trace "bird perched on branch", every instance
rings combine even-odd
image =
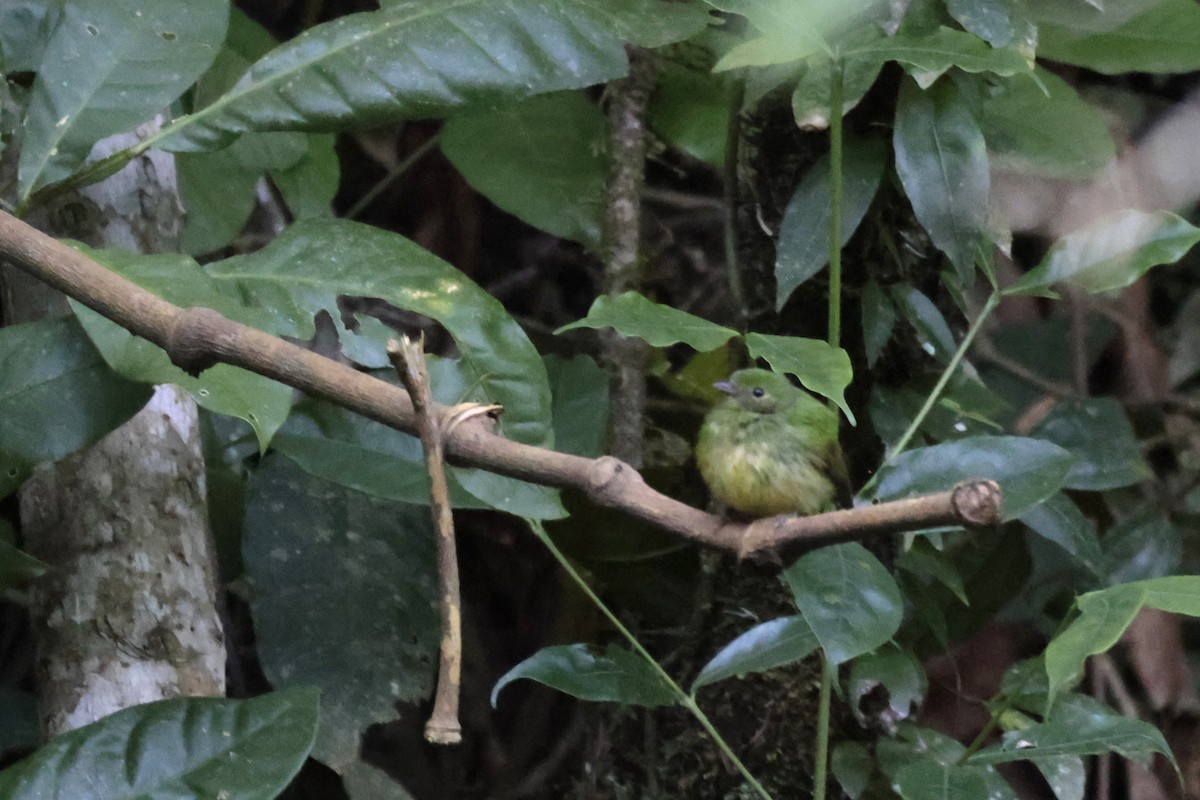
[[[702,426],[695,452],[701,474],[713,495],[738,512],[758,517],[793,512],[804,516],[834,509],[836,501],[849,499],[849,487],[845,461],[838,439],[838,419],[836,413],[805,391],[793,385],[785,376],[761,369],[745,369],[734,373],[729,379],[714,386],[729,395],[708,413]]]

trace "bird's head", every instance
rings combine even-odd
[[[791,383],[784,375],[761,369],[743,369],[732,374],[727,381],[716,383],[714,387],[729,395],[730,400],[725,401],[735,403],[744,410],[762,414],[768,414],[780,412],[794,405],[805,394]]]

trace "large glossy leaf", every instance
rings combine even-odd
[[[416,438],[327,402],[309,398],[300,401],[271,442],[272,448],[294,460],[304,471],[344,487],[389,500],[427,505],[430,497],[428,474],[422,447]],[[448,466],[446,472],[450,501],[454,508],[498,508],[521,516],[539,519],[558,518],[566,514],[553,495],[535,486],[530,494],[510,494],[508,501],[493,496],[509,490],[514,482],[497,475]],[[457,361],[429,356],[426,362],[435,401],[447,405],[479,400],[478,387]],[[381,378],[395,383],[394,374],[380,373]]]
[[[814,652],[821,645],[810,626],[803,616],[792,616],[770,620],[755,626],[739,636],[721,650],[703,667],[693,683],[691,690],[693,694],[701,687],[735,676],[750,673],[761,672],[800,661]]]
[[[101,438],[140,410],[150,398],[151,389],[125,380],[111,371],[74,319],[58,319],[0,328],[0,497],[15,489],[37,463],[57,460]]]
[[[1152,755],[1163,754],[1175,766],[1175,759],[1162,733],[1150,723],[1124,716],[1086,695],[1073,695],[1061,699],[1055,706],[1051,717],[1045,722],[1005,734],[1001,743],[975,754],[968,760],[968,764],[990,765],[1044,756],[1091,755],[1114,752],[1148,767]]]
[[[784,572],[784,578],[793,593],[799,609],[812,630],[830,663],[836,665],[874,649],[890,639],[899,626],[903,615],[903,601],[895,581],[885,567],[869,552],[856,542],[824,548],[805,555]]]
[[[444,125],[439,143],[444,154],[471,185],[499,207],[535,227],[599,250],[604,210],[606,166],[606,124],[601,110],[581,93],[562,92],[535,97],[494,109],[468,110],[451,117]]]
[[[380,326],[364,328],[361,336],[346,331],[336,300],[341,294],[374,297],[436,319],[455,337],[463,367],[475,385],[476,399],[505,406],[501,427],[509,438],[540,446],[551,445],[550,398],[542,360],[522,330],[497,301],[453,267],[399,235],[344,220],[312,219],[295,223],[263,250],[199,267],[193,260],[177,256],[140,257],[109,250],[95,254],[104,264],[180,306],[209,306],[235,319],[274,334],[307,340],[315,334],[314,316],[323,310],[331,315],[342,336],[343,350],[360,363],[379,367],[387,362],[382,350],[391,333]],[[190,383],[178,370],[164,380],[165,354],[144,343],[124,342],[122,346],[139,351],[118,371],[151,382],[180,382],[206,407],[250,420],[265,445],[287,413],[278,414],[275,395],[290,403],[290,388],[272,389],[268,380],[247,378],[248,373],[219,365]],[[233,400],[222,407],[215,406],[217,375],[230,382]],[[92,338],[105,324],[113,338],[115,326],[81,312]],[[158,353],[155,369],[137,373],[150,357],[144,351]],[[124,360],[103,342],[101,348],[111,362]],[[269,425],[262,404],[271,401]]]
[[[610,380],[609,373],[600,367],[588,356],[580,356],[567,360],[553,355],[545,359],[553,397],[553,416],[556,450],[593,459],[603,454],[603,443],[608,431]]]
[[[1023,294],[1056,297],[1049,287],[1055,283],[1067,281],[1089,292],[1101,292],[1127,287],[1154,266],[1177,261],[1200,240],[1200,230],[1173,213],[1164,211],[1150,212],[1129,209],[1107,216],[1059,240],[1036,267],[1007,289],[1005,294]]]
[[[1038,56],[1110,74],[1129,72],[1171,73],[1200,70],[1200,10],[1192,0],[1161,0],[1157,2],[1125,3],[1104,3],[1101,18],[1110,17],[1119,25],[1098,24],[1092,33],[1079,24],[1079,14],[1065,25],[1039,25]],[[1121,18],[1128,14],[1137,14],[1122,22]],[[1037,13],[1037,4],[1031,4]]]
[[[794,290],[818,272],[828,263],[830,222],[831,218],[829,160],[824,156],[811,169],[794,193],[785,210],[778,237],[775,267],[777,310],[782,307]],[[884,149],[879,139],[851,139],[845,142],[842,181],[841,246],[849,241],[866,213],[875,195],[886,161]]]
[[[1091,491],[1103,491],[1130,485],[1152,478],[1153,474],[1143,457],[1136,436],[1121,404],[1116,399],[1100,397],[1060,402],[1030,434],[1034,437],[1052,441],[1078,457],[1064,484],[1066,488]]]
[[[591,645],[575,644],[544,648],[515,666],[499,679],[493,689],[491,699],[495,706],[500,690],[516,679],[530,679],[584,700],[603,702],[617,702],[648,707],[668,705],[677,701],[676,695],[653,668],[638,655],[616,645],[611,645],[603,652]]]
[[[35,71],[41,62],[44,49],[61,11],[61,3],[56,0],[8,0],[0,5],[0,64],[7,73]]]
[[[1163,577],[1180,571],[1183,552],[1183,536],[1162,507],[1152,507],[1130,514],[1107,530],[1102,542],[1103,552],[1100,572],[1108,585]]]
[[[797,125],[803,129],[826,129],[829,125],[831,113],[831,84],[835,62],[831,57],[815,57],[810,59],[807,68],[797,83],[792,95],[792,109]],[[865,54],[861,56],[847,55],[842,58],[843,82],[842,108],[844,115],[857,106],[878,77],[883,65],[877,58]],[[875,31],[875,36],[883,35]]]
[[[1086,518],[1073,501],[1062,493],[1053,495],[1040,504],[1028,509],[1020,516],[1020,520],[1035,533],[1062,548],[1096,576],[1100,576],[1103,570],[1101,549],[1094,524]]]
[[[729,115],[732,107],[733,90],[730,83],[708,71],[665,60],[661,63],[658,83],[648,111],[648,121],[657,133],[673,146],[697,158],[716,166],[723,164]]]
[[[920,90],[912,81],[903,82],[897,109],[893,139],[897,171],[918,220],[929,233],[935,245],[947,255],[956,268],[961,283],[968,284],[972,278],[977,255],[986,229],[990,186],[989,170],[985,141],[976,121],[952,82],[941,81],[928,91]]]
[[[72,300],[71,306],[83,328],[110,367],[126,379],[152,384],[171,383],[181,386],[203,408],[245,420],[252,425],[263,449],[286,418],[292,402],[293,390],[287,386],[235,367],[218,364],[195,379],[172,365],[166,352]],[[230,285],[217,283],[190,257],[179,255],[135,255],[123,250],[88,251],[101,264],[145,288],[183,307],[202,306],[217,310],[233,319],[273,332],[270,315],[258,309],[246,307]]]
[[[1035,72],[1036,80],[1017,78],[1000,83],[982,99],[979,123],[995,165],[1037,176],[1076,177],[1092,174],[1115,158],[1115,146],[1107,124],[1100,112],[1082,99],[1071,85],[1053,73],[1040,68]]]
[[[765,359],[774,370],[795,375],[806,388],[834,401],[852,424],[856,424],[855,418],[844,398],[844,391],[853,378],[852,366],[845,350],[831,346],[822,340],[754,333],[749,333],[744,337],[747,348],[752,357]]]
[[[992,766],[964,767],[957,763],[965,751],[965,746],[946,735],[932,729],[901,723],[896,736],[877,740],[876,754],[880,768],[891,781],[894,789],[912,793],[914,798],[943,798],[947,800],[962,798],[987,798],[991,800],[1017,800],[1017,796]],[[971,793],[961,795],[950,793],[952,787]],[[978,778],[970,777],[973,772]]]
[[[673,4],[652,0],[548,0],[434,0],[390,4],[379,10],[348,15],[310,29],[265,56],[225,97],[171,125],[167,147],[180,150],[213,149],[240,133],[257,130],[335,131],[347,127],[365,128],[400,119],[438,116],[462,105],[587,86],[619,77],[628,69],[622,39],[653,45],[690,35],[706,25],[705,13],[694,4]]]
[[[245,700],[206,698],[178,698],[129,708],[58,737],[26,759],[0,773],[0,797],[16,800],[131,800],[135,798],[171,798],[175,800],[270,800],[280,793],[300,769],[311,747],[317,724],[318,695],[312,688],[300,688]]]
[[[850,49],[846,55],[850,58],[867,58],[882,63],[893,61],[899,62],[923,89],[929,87],[937,77],[952,67],[971,73],[988,72],[1003,76],[1009,76],[1032,70],[1029,60],[1014,47],[992,47],[975,35],[941,26],[933,32],[919,36],[902,32],[893,37],[883,37]]]
[[[19,163],[19,197],[24,200],[34,189],[67,176],[84,161],[93,145],[101,139],[130,129],[159,112],[180,95],[212,62],[225,36],[229,11],[228,0],[156,0],[152,4],[133,0],[77,0],[64,4],[39,66],[25,118],[23,145]]]
[[[981,768],[975,767],[939,764],[931,761],[917,761],[901,767],[894,779],[892,787],[903,800],[959,800],[963,798],[989,798],[987,775]]]
[[[862,29],[871,27],[881,15],[886,13],[886,6],[879,0],[707,0],[710,4],[724,11],[745,15],[760,34],[730,49],[717,63],[713,70],[721,71],[750,66],[762,67],[796,61],[817,54],[832,55]]]
[[[255,186],[265,169],[285,169],[298,163],[307,151],[306,136],[298,133],[275,132],[244,135],[229,147],[210,153],[180,154],[176,157],[180,193],[187,212],[181,247],[186,252],[196,254],[212,252],[232,241],[241,229],[255,206]],[[263,28],[234,6],[231,10],[228,37],[212,65],[197,83],[193,96],[194,106],[201,107],[214,101],[235,84],[256,60],[276,46],[277,41]]]
[[[928,296],[909,284],[898,284],[890,288],[891,297],[900,313],[913,327],[919,336],[922,349],[944,364],[949,362],[957,348],[957,342],[943,314]]]
[[[672,307],[655,303],[635,292],[630,291],[614,296],[602,295],[595,300],[586,317],[557,329],[558,334],[578,328],[596,328],[611,327],[622,335],[641,338],[657,348],[683,342],[702,353],[719,347],[738,333],[734,330],[721,326]]]
[[[260,657],[266,674],[274,686],[316,685],[322,689],[321,723],[313,754],[337,770],[356,760],[361,732],[374,722],[394,719],[396,701],[419,701],[431,691],[438,636],[434,539],[428,508],[388,502],[355,493],[305,474],[284,458],[269,458],[252,478],[247,508],[243,552]]]
[[[947,0],[946,5],[948,11],[964,29],[996,47],[1002,47],[1012,43],[1015,33],[1012,17],[1012,9],[1009,0]]]
[[[854,660],[847,686],[849,704],[855,716],[864,727],[879,724],[890,727],[907,718],[919,707],[925,696],[927,681],[924,670],[915,655],[894,645],[884,645],[873,652],[865,654]],[[886,698],[886,705],[881,701]]]
[[[881,470],[873,497],[877,500],[890,500],[951,489],[957,481],[982,478],[996,480],[1003,488],[1005,519],[1013,519],[1060,490],[1075,460],[1073,455],[1057,445],[1041,440],[1012,436],[976,436],[967,439],[906,451],[887,463]]]

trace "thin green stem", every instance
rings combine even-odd
[[[834,670],[823,650],[820,657],[822,667],[817,722],[814,775],[814,800],[825,800],[827,789],[827,778],[832,689]]]
[[[736,755],[692,697],[679,686],[594,592],[589,585],[552,541],[539,520],[525,520],[571,579],[608,620],[639,656],[643,658],[676,695],[681,705],[688,710],[712,739],[719,749],[741,774],[743,778],[763,800],[772,800],[772,797]]]
[[[938,381],[926,399],[923,405],[905,432],[895,444],[884,463],[862,490],[864,494],[875,484],[884,467],[905,450],[944,391],[986,320],[999,304],[1000,296],[999,292],[994,292],[989,298],[972,324],[950,360]]]
[[[738,187],[738,167],[740,156],[741,130],[741,110],[744,100],[744,84],[742,80],[736,80],[730,101],[729,116],[726,128],[726,141],[724,157],[724,198],[725,202],[724,247],[729,286],[739,317],[739,329],[744,331],[749,314],[742,279],[737,248],[737,226],[736,222]]]
[[[842,243],[842,215],[843,127],[842,122],[843,100],[843,70],[840,58],[835,58],[832,71],[830,95],[830,175],[829,272],[828,323],[828,343],[835,348],[840,346],[841,323],[842,265],[841,257]]]

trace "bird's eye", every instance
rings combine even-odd
[[[752,395],[756,398],[762,398],[766,393],[764,389],[760,387],[756,387],[751,391]]]

